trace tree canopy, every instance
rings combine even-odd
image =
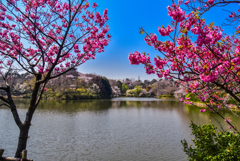
[[[200,0],[194,1],[187,0],[185,3],[181,0],[177,3],[172,3],[172,5],[167,7],[168,14],[172,20],[168,26],[157,27],[160,37],[165,37],[166,41],[161,41],[155,33],[149,33],[141,27],[140,30],[140,34],[145,34],[145,42],[159,52],[160,56],[154,57],[154,62],[151,62],[150,56],[146,52],[141,53],[137,51],[129,54],[129,59],[131,64],[145,64],[145,69],[147,74],[156,74],[159,78],[172,79],[178,80],[183,85],[187,88],[187,92],[196,94],[201,101],[204,102],[208,99],[210,100],[210,104],[206,104],[209,108],[220,115],[215,108],[228,108],[233,105],[238,108],[240,107],[240,41],[239,37],[240,31],[240,26],[233,28],[234,35],[227,35],[221,27],[214,25],[214,22],[207,24],[203,16],[205,12],[214,7],[220,5],[226,5],[232,3],[238,4],[240,1],[231,1]],[[239,20],[239,11],[230,11],[229,20],[234,21]],[[221,94],[225,92],[235,101],[234,104],[227,104],[225,97],[227,96]],[[185,100],[185,104],[190,104],[193,102]],[[187,8],[194,11],[188,12]],[[195,8],[194,6],[200,6]]]
[[[46,91],[46,83],[50,80],[58,77],[91,59],[95,59],[96,54],[104,51],[104,47],[108,45],[111,36],[108,34],[109,28],[106,23],[108,21],[107,10],[106,8],[103,13],[97,12],[98,3],[89,4],[88,0],[71,0],[67,1],[61,0],[6,0],[0,2],[0,36],[0,78],[5,81],[5,86],[0,87],[0,90],[7,92],[7,98],[0,96],[0,98],[4,103],[4,105],[10,108],[15,121],[20,130],[19,142],[15,157],[20,158],[20,154],[26,147],[29,129],[33,115],[41,99],[43,92]],[[18,111],[11,94],[11,90],[9,85],[11,81],[11,73],[15,71],[24,71],[34,76],[33,91],[32,89],[31,99],[24,123],[19,117]]]

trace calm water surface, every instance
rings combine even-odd
[[[190,118],[194,118],[194,122],[198,124],[205,124],[211,122],[219,126],[215,119],[219,118],[210,112],[200,113],[198,108],[187,106],[175,100],[163,100],[151,98],[115,98],[110,100],[90,100],[68,101],[55,101],[51,100],[47,101],[43,100],[34,114],[30,131],[27,149],[28,151],[28,157],[38,161],[58,160],[59,161],[85,161],[83,160],[96,161],[100,160],[107,161],[181,161],[187,160],[187,157],[183,151],[180,141],[186,138],[189,142],[191,139]],[[13,156],[16,149],[18,135],[19,131],[13,120],[13,118],[9,109],[0,107],[0,148],[5,148],[4,156]],[[23,120],[26,111],[28,100],[24,99],[16,101],[19,109],[20,116]],[[225,112],[225,118],[232,115],[229,113]],[[238,120],[232,116],[233,122]],[[223,124],[224,128],[228,126]]]

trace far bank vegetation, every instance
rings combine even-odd
[[[151,80],[145,80],[143,81],[132,78],[130,79],[128,78],[121,80],[108,79],[108,78],[94,74],[85,74],[78,72],[75,68],[68,73],[50,81],[49,82],[46,87],[46,91],[43,95],[43,98],[48,99],[82,99],[105,98],[118,97],[122,96],[131,97],[155,97],[163,99],[168,98],[175,98],[174,92],[179,91],[179,87],[174,80],[168,80],[162,79],[158,80],[154,79],[150,81]],[[11,74],[12,76],[12,80],[10,85],[14,96],[19,97],[29,98],[32,96],[30,94],[33,89],[34,82],[35,82],[34,78],[30,75],[26,73],[20,74],[16,72]]]

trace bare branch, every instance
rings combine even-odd
[[[8,105],[3,103],[4,104],[0,104],[0,106],[6,106],[10,108],[12,108]]]

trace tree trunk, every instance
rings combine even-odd
[[[15,158],[21,158],[21,152],[26,149],[27,144],[28,134],[30,126],[30,124],[23,124],[20,128],[20,132],[18,142],[17,150],[15,154]]]
[[[21,158],[21,152],[26,149],[28,136],[29,130],[31,123],[31,119],[32,121],[33,114],[36,108],[38,103],[37,102],[37,98],[39,90],[41,84],[37,82],[37,81],[41,79],[41,74],[40,74],[36,76],[36,82],[34,86],[30,103],[30,106],[27,113],[26,114],[26,118],[24,123],[20,125],[18,125],[20,130],[19,138],[18,143],[17,152],[16,150],[15,157],[17,158]]]

